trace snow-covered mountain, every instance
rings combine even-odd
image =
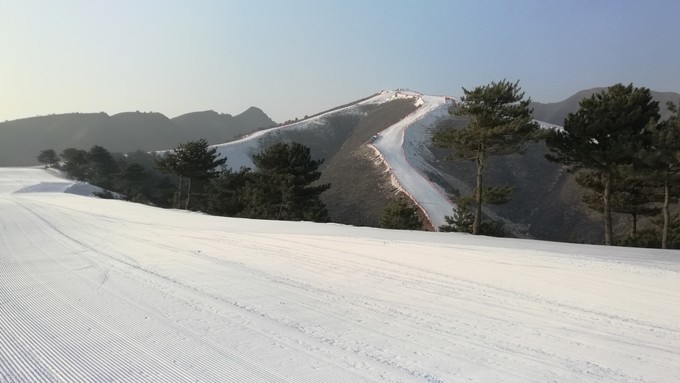
[[[434,227],[445,224],[444,215],[450,215],[454,205],[451,200],[440,187],[423,176],[427,164],[423,156],[427,155],[426,149],[430,141],[429,132],[437,121],[447,115],[452,102],[441,96],[429,96],[407,91],[383,91],[373,97],[291,124],[256,132],[239,140],[215,146],[221,156],[227,157],[229,167],[236,169],[243,167],[255,168],[252,162],[252,154],[257,153],[273,141],[285,141],[303,138],[315,154],[315,149],[335,139],[329,129],[335,129],[330,120],[334,118],[353,117],[355,126],[364,117],[384,105],[394,101],[406,101],[411,103],[414,110],[385,129],[378,132],[361,143],[373,149],[391,176],[391,181],[396,189],[408,195],[423,211]],[[346,145],[347,137],[342,135],[341,140],[336,140],[335,145],[340,146]],[[312,136],[306,140],[303,136]]]
[[[313,156],[324,159],[322,182],[331,182],[331,189],[322,196],[334,222],[358,225],[377,226],[384,208],[398,193],[408,197],[420,207],[431,228],[435,229],[445,223],[445,216],[452,215],[457,195],[471,193],[473,187],[471,163],[452,163],[445,160],[449,152],[432,146],[431,137],[434,131],[446,125],[462,126],[466,123],[464,119],[448,114],[455,99],[449,97],[424,95],[417,92],[398,90],[381,92],[370,97],[295,123],[257,132],[236,141],[215,145],[219,153],[228,158],[227,165],[234,169],[253,166],[251,156],[276,141],[298,141],[310,147]],[[542,143],[530,145],[527,155],[492,159],[487,174],[488,184],[510,184],[515,186],[515,198],[506,206],[486,208],[485,214],[505,222],[506,229],[515,236],[559,240],[597,241],[600,231],[595,229],[597,224],[586,213],[580,203],[580,192],[569,175],[560,166],[548,162],[544,157],[546,150]],[[540,122],[544,128],[556,127],[550,123]]]
[[[225,218],[82,196],[73,183],[38,168],[0,168],[0,382],[405,382],[548,382],[675,382],[680,374],[680,310],[677,293],[680,289],[680,252],[577,245],[514,239],[498,239],[448,233],[396,231],[338,225]]]

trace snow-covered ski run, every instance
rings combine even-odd
[[[680,374],[680,252],[563,244],[440,233],[395,231],[337,225],[222,218],[76,195],[85,189],[38,168],[0,168],[0,382],[585,382],[676,382]]]

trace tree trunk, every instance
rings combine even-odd
[[[670,206],[670,187],[669,178],[667,174],[664,184],[664,200],[662,212],[663,216],[662,241],[661,245],[662,249],[668,249],[668,235],[670,223],[669,204]]]
[[[176,205],[175,207],[179,209],[181,205],[182,198],[181,198],[183,182],[183,176],[181,175],[179,175],[179,182],[177,194],[176,201],[173,205],[177,204]]]
[[[187,191],[187,196],[184,208],[184,210],[188,210],[189,202],[190,204],[191,192],[191,178],[188,178],[188,183],[187,181],[188,186]]]
[[[480,234],[480,230],[482,215],[483,189],[482,191],[484,163],[482,156],[478,156],[476,160],[477,164],[476,184],[475,199],[475,213],[472,230],[472,234],[476,235]]]
[[[611,203],[610,205],[611,197],[611,182],[612,174],[608,171],[605,175],[605,180],[603,197],[604,209],[604,215],[605,237],[605,245],[610,246],[613,244],[613,233],[612,224]]]
[[[632,231],[631,236],[634,240],[636,238],[637,230],[637,213],[632,213],[632,220],[633,218],[632,227]]]

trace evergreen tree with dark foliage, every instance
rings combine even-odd
[[[651,123],[647,125],[648,137],[647,145],[642,153],[643,162],[651,172],[651,180],[655,186],[662,189],[661,195],[663,220],[661,248],[668,248],[671,216],[669,207],[671,202],[680,195],[680,106],[668,101],[667,106],[671,113],[670,118],[659,123]]]
[[[455,232],[472,233],[472,229],[474,220],[474,214],[470,210],[468,206],[463,204],[458,199],[458,204],[453,210],[453,214],[450,216],[444,216],[446,224],[439,227],[439,231],[444,232]]]
[[[218,157],[216,148],[209,148],[206,139],[195,140],[180,144],[177,148],[158,159],[157,164],[158,168],[163,172],[175,175],[179,177],[179,181],[177,193],[177,207],[183,206],[185,210],[189,208],[192,195],[192,180],[202,185],[201,182],[205,182],[212,178],[219,176],[221,169],[217,169],[225,164],[227,159]],[[182,202],[182,194],[185,178],[186,180],[186,199]]]
[[[635,238],[628,237],[623,240],[620,245],[650,248],[662,248],[663,235],[664,230],[667,230],[665,237],[666,244],[664,249],[680,249],[680,214],[674,214],[669,217],[668,223],[666,225],[664,217],[657,217],[651,220],[652,226],[639,231]]]
[[[245,188],[248,183],[252,183],[254,175],[252,171],[248,168],[242,168],[237,172],[226,170],[212,180],[209,191],[208,206],[208,213],[221,216],[244,216],[244,212],[246,208]]]
[[[648,88],[634,88],[632,84],[625,86],[617,84],[580,101],[577,113],[570,113],[565,120],[563,130],[552,129],[546,136],[546,142],[552,153],[546,156],[549,160],[566,165],[571,172],[586,169],[597,173],[604,185],[602,193],[605,236],[605,245],[613,245],[612,208],[613,178],[618,167],[633,164],[638,159],[645,136],[645,128],[650,121],[660,118],[658,103],[653,100]]]
[[[114,198],[113,191],[124,199],[135,202],[146,203],[162,207],[170,207],[175,184],[172,179],[164,175],[154,168],[156,161],[156,156],[139,150],[125,155],[111,153],[101,146],[95,145],[88,151],[72,148],[64,149],[61,155],[64,165],[59,167],[69,178],[90,183],[107,190],[94,194],[102,198]]]
[[[120,157],[123,163],[120,167],[123,171],[121,177],[119,190],[126,195],[127,199],[137,202],[148,203],[161,207],[173,207],[173,201],[177,186],[177,180],[173,177],[161,172],[157,167],[157,161],[161,158],[156,154],[138,150]],[[135,166],[129,170],[127,166],[136,164],[142,167],[143,171]],[[140,173],[144,173],[142,178]]]
[[[57,167],[59,163],[60,159],[55,150],[51,149],[42,150],[37,157],[38,162],[44,164],[48,167]]]
[[[523,152],[527,143],[535,138],[539,126],[531,120],[530,99],[525,99],[518,82],[512,83],[505,80],[469,90],[463,88],[464,94],[461,105],[453,111],[456,115],[469,117],[470,121],[465,129],[443,129],[433,134],[433,141],[436,146],[450,149],[451,153],[448,159],[474,161],[476,168],[476,187],[474,193],[474,218],[472,226],[472,234],[479,234],[482,221],[482,204],[488,202],[483,197],[493,195],[497,202],[509,200],[512,189],[507,187],[497,188],[483,187],[483,176],[489,157]]]
[[[69,178],[81,181],[87,181],[88,165],[88,152],[81,149],[65,148],[60,155],[64,162],[62,169]]]
[[[475,199],[473,195],[459,197],[457,200],[457,205],[453,210],[453,216],[444,216],[446,224],[439,227],[439,231],[444,232],[451,232],[472,233],[474,219],[475,217],[470,208],[474,206]],[[482,235],[497,237],[502,237],[506,236],[503,223],[499,221],[494,221],[487,219],[483,219],[479,228],[479,234]],[[500,193],[505,198],[508,194],[506,193]],[[491,202],[495,197],[491,197]],[[484,201],[489,201],[486,197]]]
[[[321,222],[329,221],[328,213],[324,204],[320,199],[320,194],[329,189],[331,184],[314,184],[322,174],[317,170],[324,160],[312,160],[309,148],[301,144],[295,142],[291,143],[277,143],[252,157],[257,169],[244,188],[245,208],[243,215],[254,218],[288,220],[301,220]]]
[[[651,217],[658,214],[662,209],[651,205],[656,201],[655,191],[649,182],[648,177],[635,171],[631,166],[621,166],[616,170],[612,179],[612,190],[611,207],[612,212],[630,215],[632,220],[630,233],[628,237],[632,240],[636,239],[639,218],[643,216]],[[582,200],[588,207],[603,214],[603,199],[604,183],[600,172],[584,171],[577,172],[575,179],[580,185],[590,190],[583,195]]]
[[[92,183],[105,189],[110,189],[113,185],[113,178],[119,172],[118,164],[111,153],[103,147],[96,145],[89,150],[86,156],[87,161],[86,172],[87,181]]]
[[[131,163],[124,166],[122,171],[119,176],[120,182],[119,180],[120,188],[126,197],[127,200],[144,203],[147,199],[144,193],[143,185],[146,177],[147,179],[147,171],[140,163]]]
[[[412,230],[417,230],[421,229],[423,224],[418,214],[418,208],[410,206],[404,199],[396,199],[389,204],[385,209],[381,218],[381,227],[389,229]]]

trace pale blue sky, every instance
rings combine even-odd
[[[187,112],[212,109],[221,113],[239,114],[251,105],[260,107],[276,121],[305,116],[369,95],[383,89],[408,88],[430,94],[462,95],[461,87],[469,88],[502,79],[517,80],[531,99],[544,102],[560,101],[579,90],[622,82],[659,90],[680,92],[680,1],[572,0],[455,1],[451,0],[234,1],[106,0],[0,0],[0,120],[68,112],[158,111],[171,118]]]

